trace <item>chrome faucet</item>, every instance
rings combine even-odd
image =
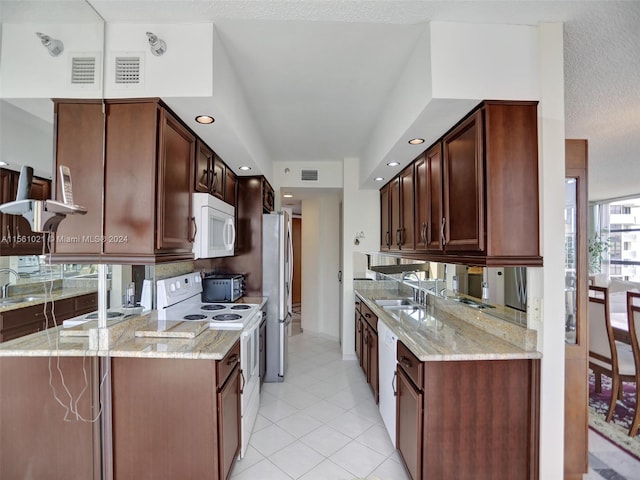
[[[13,273],[18,281],[21,278],[18,272],[10,268],[0,268],[0,273]],[[10,281],[1,286],[1,293],[0,298],[6,298],[8,286],[10,285]]]
[[[403,272],[401,277],[401,281],[405,280],[409,277],[413,276],[418,283],[418,288],[413,287],[413,298],[416,303],[421,303],[421,293],[422,289],[421,280],[417,272],[413,271],[409,271],[407,272]]]

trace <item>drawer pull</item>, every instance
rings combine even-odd
[[[403,356],[400,358],[400,362],[408,368],[412,368],[412,364],[411,359],[405,356]]]
[[[371,315],[369,313],[365,313],[365,317],[367,318],[371,318]]]
[[[229,358],[226,363],[227,365],[231,365],[238,362],[238,355],[237,353],[233,353]]]

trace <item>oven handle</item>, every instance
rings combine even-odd
[[[243,393],[245,386],[245,378],[244,373],[242,369],[240,369],[240,374],[242,381],[242,383],[240,389],[240,394],[244,394]]]

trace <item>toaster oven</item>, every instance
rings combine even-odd
[[[238,274],[206,274],[203,279],[202,303],[229,302],[234,302],[244,295],[245,288],[244,275]]]

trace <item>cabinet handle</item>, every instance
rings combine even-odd
[[[447,218],[443,217],[441,227],[441,237],[443,247],[445,245],[446,245],[445,231],[446,219]]]
[[[244,374],[242,368],[240,371],[240,374],[242,382],[240,389],[240,394],[242,394],[245,386],[245,379]]]
[[[396,387],[396,383],[397,371],[398,370],[394,371],[394,374],[392,378],[391,384],[394,396],[397,396],[398,394]]]
[[[399,248],[401,244],[400,236],[401,234],[401,229],[397,229],[396,232],[396,243]]]
[[[368,343],[368,333],[366,333],[364,337],[364,344],[367,345]]]
[[[401,363],[407,367],[407,368],[411,368],[412,367],[412,363],[410,359],[411,358],[405,357],[407,356],[402,356],[400,359],[400,363]]]
[[[235,353],[231,355],[227,361],[227,365],[231,365],[238,362],[238,354]]]
[[[196,220],[194,215],[193,217],[192,215],[191,220],[193,227],[193,235],[189,242],[193,243],[194,242],[197,234],[197,225]]]
[[[365,313],[365,317],[367,318],[371,318],[371,315],[369,313]]]
[[[427,239],[428,223],[424,222],[423,225],[421,234],[422,238],[422,242],[425,244],[427,244]]]
[[[385,245],[388,247],[390,247],[390,233],[388,230],[385,235]]]

